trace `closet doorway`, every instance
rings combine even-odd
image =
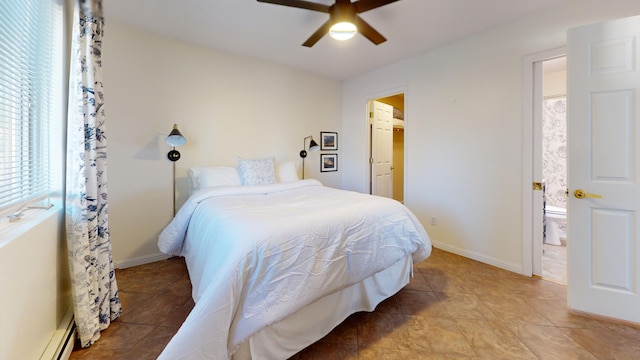
[[[400,202],[404,202],[405,134],[405,109],[404,92],[393,95],[371,99],[368,103],[368,128],[370,144],[369,155],[370,193],[376,195],[392,198]]]

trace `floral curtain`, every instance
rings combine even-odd
[[[100,332],[122,314],[112,257],[108,220],[107,191],[107,154],[101,55],[104,23],[101,0],[76,0],[73,24],[67,134],[66,213],[66,228],[75,321],[82,347],[88,347],[100,338]]]

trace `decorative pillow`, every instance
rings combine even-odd
[[[240,178],[236,169],[232,167],[194,167],[188,169],[188,175],[190,179],[191,192],[195,191],[202,188],[216,186],[240,186]]]
[[[239,165],[238,169],[241,185],[258,185],[271,184],[276,182],[275,165],[275,161],[274,157],[253,159],[245,159],[238,157],[237,160]]]
[[[279,182],[290,182],[299,180],[297,167],[295,161],[287,161],[283,162],[279,162],[277,172]]]

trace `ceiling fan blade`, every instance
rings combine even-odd
[[[303,46],[307,47],[311,47],[321,39],[324,35],[328,33],[332,25],[331,20],[329,20],[326,22],[303,43]]]
[[[361,0],[354,3],[352,4],[355,6],[356,10],[357,13],[361,13],[383,6],[397,1],[399,0]]]
[[[315,3],[307,1],[297,0],[256,0],[259,2],[267,3],[286,6],[300,8],[320,12],[329,13],[330,6],[322,4]]]
[[[358,32],[364,36],[376,45],[378,45],[386,41],[387,39],[371,26],[361,18],[357,15],[354,20],[355,25],[358,29]]]

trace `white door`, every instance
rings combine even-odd
[[[393,106],[376,101],[373,101],[372,136],[372,194],[392,198],[393,196],[393,178],[392,174],[393,166]]]
[[[568,210],[568,304],[574,309],[640,323],[640,142],[640,16],[571,29],[568,34],[568,137],[569,189]],[[583,190],[585,197],[579,198],[578,190]]]

